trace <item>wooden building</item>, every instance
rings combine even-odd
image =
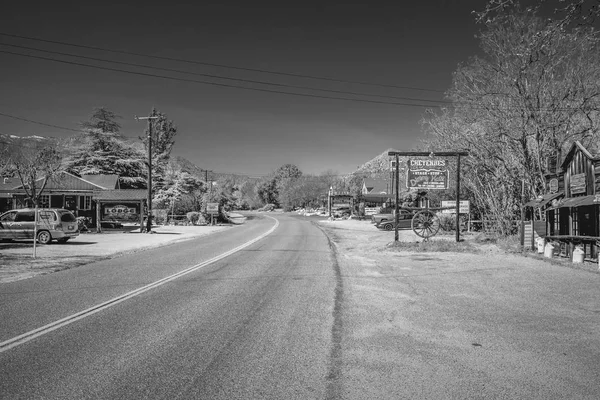
[[[147,195],[147,189],[120,189],[118,175],[84,175],[80,177],[66,172],[62,172],[49,180],[40,198],[40,208],[64,208],[70,210],[78,217],[88,217],[92,222],[92,226],[96,226],[98,230],[103,226],[116,226],[124,222],[133,222],[142,224],[145,212],[145,206]],[[15,178],[3,178],[0,184],[0,212],[34,206],[28,198],[20,181]],[[44,179],[40,179],[39,186],[41,186]]]
[[[600,156],[592,154],[579,142],[575,142],[556,172],[546,175],[546,181],[550,192],[564,192],[564,197],[560,200],[554,199],[551,207],[546,209],[546,242],[550,241],[560,244],[560,254],[571,258],[575,246],[581,246],[585,252],[585,257],[594,259],[598,257],[598,243],[600,239]]]

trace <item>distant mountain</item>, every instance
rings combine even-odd
[[[394,165],[394,158],[388,155],[388,151],[394,151],[396,150],[391,148],[386,150],[379,155],[359,166],[356,171],[350,175],[358,175],[378,179],[388,179],[391,171]],[[406,161],[408,157],[400,157],[400,168]]]

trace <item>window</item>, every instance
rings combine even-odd
[[[39,220],[42,221],[56,221],[56,216],[54,212],[52,211],[40,211],[39,214]]]
[[[49,208],[50,206],[50,196],[48,195],[41,195],[40,198],[39,203],[39,207],[42,208]]]
[[[19,211],[16,216],[14,221],[17,222],[34,222],[35,220],[35,212],[33,211]]]
[[[91,196],[79,196],[79,209],[82,210],[90,210],[91,208]]]
[[[0,218],[0,222],[13,222],[15,219],[17,213],[16,211],[12,211],[5,214]]]

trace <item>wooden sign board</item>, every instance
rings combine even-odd
[[[455,214],[456,212],[456,203],[455,199],[450,201],[441,201],[441,207],[443,208],[450,207],[454,207],[450,209],[444,209],[441,211],[442,213]],[[462,214],[469,214],[470,210],[470,201],[468,200],[461,200],[459,203],[459,213]]]
[[[579,194],[586,193],[586,174],[584,173],[579,173],[581,174],[577,174],[571,175],[570,182],[570,188],[571,194]]]
[[[219,213],[219,203],[208,203],[206,209],[207,214],[214,215],[218,215]]]

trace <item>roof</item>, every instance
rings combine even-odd
[[[574,197],[562,199],[553,209],[560,208],[571,208],[583,206],[596,205],[600,205],[600,194],[595,195],[591,195]]]
[[[86,181],[104,189],[118,189],[119,177],[118,175],[82,175],[81,178]]]
[[[557,193],[553,193],[540,196],[537,198],[528,202],[523,205],[526,207],[530,207],[541,208],[545,206],[549,203],[565,194],[562,191]]]
[[[368,178],[363,181],[363,189],[367,189],[365,194],[387,194],[391,192],[391,190],[389,182],[385,180],[381,180]]]
[[[9,191],[16,188],[21,186],[21,182],[20,182],[19,178],[11,177],[0,177],[0,192]]]
[[[567,167],[571,161],[576,151],[576,150],[580,150],[588,159],[593,160],[597,160],[598,158],[590,153],[579,141],[575,141],[572,145],[564,160],[561,165],[561,167],[564,171]]]
[[[138,201],[143,200],[147,198],[148,192],[146,189],[124,189],[120,190],[108,190],[98,191],[94,193],[93,198],[94,200],[113,201]]]

